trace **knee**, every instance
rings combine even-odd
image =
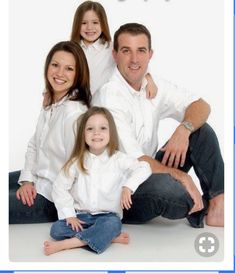
[[[137,198],[141,197],[146,200],[151,201],[156,201],[162,203],[176,204],[184,206],[192,203],[192,200],[190,196],[186,190],[182,185],[182,184],[174,179],[171,175],[167,174],[153,174],[145,183],[141,185],[140,190],[139,188],[133,196],[133,197],[139,199]]]
[[[8,176],[9,176],[9,189],[11,190],[15,190],[15,192],[18,188],[19,187],[18,182],[20,174],[20,171],[13,171],[15,172],[10,172]]]
[[[50,230],[50,235],[53,239],[58,240],[63,240],[64,238],[65,231],[64,230],[64,226],[66,225],[64,220],[59,220],[54,223],[53,224]]]
[[[218,140],[217,142],[217,137],[215,132],[211,126],[207,123],[206,123],[200,127],[196,132],[195,130],[195,135],[199,134],[198,135],[198,137],[204,139],[202,140],[206,140],[210,139],[210,143],[213,139],[217,144]],[[193,138],[194,133],[191,135]]]
[[[111,216],[107,216],[104,222],[104,223],[109,229],[111,228],[116,231],[121,231],[121,225],[122,225],[121,221],[119,217],[113,214]]]

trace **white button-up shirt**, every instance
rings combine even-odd
[[[81,172],[78,168],[76,163],[70,166],[69,175],[65,175],[62,169],[53,186],[52,196],[58,212],[59,219],[62,219],[76,216],[76,210],[81,211],[88,212],[92,214],[96,214],[106,212],[116,212],[122,219],[122,210],[120,204],[122,186],[126,186],[134,192],[140,184],[146,180],[151,174],[151,169],[148,163],[134,159],[121,152],[117,152],[110,157],[109,156],[106,149],[101,155],[97,156],[88,152],[85,156],[84,166],[88,170],[88,174]]]
[[[109,43],[102,44],[100,39],[97,40],[97,41],[92,44],[88,46],[87,47],[83,41],[82,40],[80,44],[86,56],[89,68],[90,74],[90,85],[91,93],[93,94],[103,86],[110,78],[113,72],[115,67],[115,63],[112,56],[112,43],[108,44]]]
[[[95,95],[92,102],[93,105],[102,106],[108,108],[111,112],[114,118],[118,131],[121,147],[122,150],[133,157],[138,158],[144,155],[154,157],[158,148],[158,129],[160,120],[170,117],[180,122],[184,117],[186,108],[193,102],[201,98],[197,95],[193,94],[186,90],[178,87],[162,79],[153,78],[158,88],[157,96],[152,99],[146,99],[146,88],[147,82],[145,78],[143,81],[142,86],[139,92],[133,89],[122,76],[116,67],[109,82],[104,85]]]
[[[38,193],[42,195],[49,200],[52,201],[51,191],[52,193],[52,185],[58,174],[61,169],[70,156],[75,142],[74,127],[75,122],[79,116],[87,110],[87,107],[80,102],[76,101],[72,101],[65,98],[59,102],[50,106],[46,109],[42,109],[38,121],[35,133],[28,143],[28,147],[25,158],[25,164],[19,179],[19,183],[25,181],[34,182]]]

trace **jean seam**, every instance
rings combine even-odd
[[[206,175],[205,175],[203,171],[200,167],[200,166],[194,165],[196,164],[193,164],[194,168],[196,167],[194,166],[196,166],[197,170],[200,175],[201,179],[205,181],[206,185],[210,184],[209,183],[209,182]],[[222,189],[215,192],[211,192],[210,189],[207,193],[207,194],[209,198],[210,199],[211,199],[220,194],[224,193],[224,190]],[[197,162],[196,161],[193,155],[191,153],[191,159],[193,163]]]

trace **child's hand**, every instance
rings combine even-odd
[[[82,231],[83,229],[82,224],[85,224],[85,222],[78,219],[79,218],[73,217],[68,217],[70,218],[66,218],[66,223],[67,225],[71,225],[72,229],[73,230],[77,232],[81,230]]]
[[[146,76],[145,76],[148,82],[147,86],[146,87],[146,98],[151,99],[153,99],[157,94],[158,88],[154,81],[153,81],[152,77],[150,73],[147,73]]]
[[[130,209],[132,204],[131,195],[131,190],[127,187],[123,187],[123,188],[121,196],[121,208],[124,209],[124,208],[128,210],[129,209]]]

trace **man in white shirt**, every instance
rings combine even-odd
[[[187,217],[191,225],[195,227],[203,227],[203,218],[208,207],[206,221],[207,225],[218,226],[224,226],[224,165],[216,135],[210,126],[206,122],[210,112],[210,107],[204,100],[161,79],[156,80],[158,87],[158,95],[152,99],[146,99],[145,92],[146,83],[144,77],[153,53],[151,46],[151,35],[145,26],[135,23],[122,25],[114,34],[114,43],[113,56],[116,62],[117,66],[109,82],[104,85],[95,95],[93,99],[93,105],[98,105],[106,107],[110,110],[114,117],[117,127],[122,150],[138,159],[147,161],[151,166],[153,174],[137,190],[133,196],[133,204],[131,209],[124,212],[123,222],[130,223],[142,223],[160,215],[167,218],[174,219]],[[158,129],[159,121],[167,117],[171,117],[180,123],[165,146],[157,154],[158,144]],[[187,173],[192,166],[199,179],[203,193],[203,198],[191,178]]]

